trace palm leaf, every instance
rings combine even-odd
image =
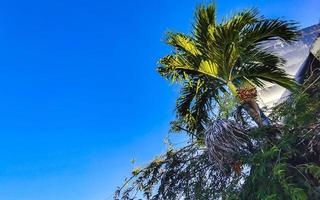
[[[193,38],[181,33],[177,33],[169,32],[167,34],[166,43],[176,48],[178,50],[183,52],[181,53],[185,53],[190,54],[194,56],[200,55],[201,54],[199,50],[197,48],[196,43],[193,39]]]
[[[264,81],[274,83],[287,88],[292,89],[296,87],[294,80],[286,74],[282,67],[284,63],[283,59],[263,48],[262,44],[271,40],[279,39],[289,43],[295,41],[298,36],[297,27],[294,22],[276,19],[266,19],[258,14],[257,10],[253,9],[237,13],[227,20],[217,23],[216,20],[216,8],[213,3],[206,6],[199,6],[195,13],[195,21],[193,25],[193,30],[191,35],[169,32],[166,40],[167,44],[174,48],[172,53],[159,60],[158,72],[164,77],[172,82],[178,81],[182,85],[181,94],[177,101],[177,117],[179,122],[189,127],[190,130],[203,130],[203,123],[207,121],[209,114],[212,110],[211,105],[215,103],[219,103],[217,96],[223,96],[226,89],[235,91],[241,87],[245,83],[252,83],[260,87],[264,86]],[[238,95],[234,91],[232,95]]]
[[[169,55],[161,59],[159,62],[162,66],[158,67],[158,72],[163,76],[170,80],[180,80],[186,78],[186,75],[195,76],[207,76],[213,78],[222,82],[224,82],[224,80],[220,78],[219,79],[218,73],[219,75],[219,69],[217,64],[212,62],[209,60],[199,60],[202,58],[196,59],[187,59],[190,57],[186,57],[180,54],[177,54],[173,55]]]
[[[218,92],[225,92],[222,86],[213,80],[199,79],[197,78],[191,81],[191,80],[182,87],[180,91],[180,96],[177,100],[176,107],[177,119],[185,126],[188,131],[197,133],[197,135],[203,134],[205,124],[207,124],[210,118],[210,115],[208,111],[213,109],[214,103],[218,101]],[[211,87],[207,87],[204,83],[211,81]]]
[[[281,19],[265,19],[258,22],[251,26],[247,26],[243,31],[242,45],[245,47],[249,48],[258,44],[271,40],[279,39],[289,43],[296,41],[299,35],[297,23],[296,22],[280,20]]]
[[[207,6],[202,5],[197,7],[195,14],[195,22],[193,26],[194,30],[193,33],[194,37],[202,46],[206,46],[206,45],[209,40],[209,29],[214,29],[216,22],[216,9],[215,4],[211,4]]]
[[[261,80],[277,84],[285,88],[287,88],[293,90],[298,86],[294,79],[288,76],[288,74],[282,69],[275,66],[267,65],[269,66],[256,64],[257,65],[251,65],[242,70],[241,73],[240,77],[248,79],[260,87],[264,85],[261,81]]]

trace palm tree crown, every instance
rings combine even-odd
[[[181,33],[171,32],[167,33],[166,43],[174,48],[172,53],[160,59],[159,63],[158,72],[164,77],[174,82],[182,83],[181,94],[177,101],[177,117],[179,121],[185,124],[190,131],[202,132],[204,128],[204,125],[209,118],[209,112],[214,104],[219,102],[219,97],[227,92],[238,97],[237,90],[249,85],[252,87],[262,87],[265,82],[269,82],[274,83],[286,88],[291,89],[295,87],[295,83],[293,79],[289,77],[281,67],[285,61],[265,48],[263,44],[268,41],[278,39],[288,43],[292,43],[296,40],[298,35],[296,23],[278,19],[267,19],[259,15],[256,9],[252,9],[243,11],[236,14],[227,20],[218,23],[216,19],[216,8],[214,4],[210,4],[206,6],[199,6],[195,13],[195,20],[192,33],[188,35]]]

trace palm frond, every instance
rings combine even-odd
[[[245,63],[260,63],[263,65],[268,66],[272,66],[283,67],[286,61],[281,57],[280,57],[277,55],[264,49],[257,47],[253,48],[249,48],[243,51],[242,56],[241,54],[242,62]]]
[[[244,128],[243,128],[238,124],[233,121],[227,120],[222,120],[218,119],[213,122],[208,128],[205,134],[205,142],[207,147],[211,162],[219,166],[222,170],[226,168],[226,166],[236,163],[238,161],[236,157],[242,154],[242,155],[249,152],[252,146],[252,145]]]
[[[209,60],[201,60],[201,57],[196,57],[192,58],[184,56],[180,54],[176,54],[174,55],[169,55],[162,58],[159,62],[161,64],[157,69],[160,74],[168,79],[173,81],[181,79],[186,79],[188,75],[193,76],[208,76],[208,77],[216,79],[224,83],[224,79],[219,78],[219,68],[217,64]]]
[[[160,59],[159,63],[158,72],[164,77],[172,82],[178,81],[182,85],[181,94],[177,101],[177,120],[185,126],[191,131],[204,129],[204,123],[209,119],[209,113],[213,111],[211,106],[213,102],[219,102],[218,96],[223,97],[227,87],[230,90],[235,91],[240,88],[246,83],[253,84],[260,87],[264,86],[264,81],[275,83],[290,89],[294,88],[296,85],[293,79],[281,68],[284,63],[283,59],[262,48],[262,43],[274,39],[280,39],[288,42],[292,42],[297,38],[298,34],[296,24],[292,22],[277,19],[273,20],[267,19],[258,14],[258,10],[252,9],[237,13],[226,21],[219,23],[216,22],[216,8],[214,3],[205,6],[203,5],[198,7],[195,13],[195,21],[193,25],[193,30],[191,35],[168,32],[166,42],[175,49],[172,53]],[[232,93],[236,98],[237,96],[236,92]]]
[[[214,28],[216,24],[216,8],[215,4],[210,4],[207,6],[201,5],[197,7],[195,14],[195,22],[193,26],[194,28],[193,34],[195,38],[200,44],[205,46],[206,45],[209,38],[208,37],[209,29],[214,29]]]
[[[226,22],[222,22],[222,24],[216,26],[215,30],[210,36],[211,41],[209,45],[207,54],[214,55],[209,58],[217,60],[217,63],[220,63],[220,67],[223,74],[224,78],[228,80],[230,73],[238,59],[242,50],[239,45],[241,37],[241,30],[246,27],[258,22],[260,18],[256,9],[250,9],[236,14],[230,19]]]
[[[168,32],[167,34],[166,43],[174,47],[179,51],[183,51],[181,52],[184,53],[190,54],[194,56],[200,55],[201,53],[197,48],[196,43],[193,38],[184,34],[180,33],[178,33]]]
[[[255,23],[254,25],[248,26],[244,29],[242,34],[243,36],[241,40],[242,40],[242,46],[248,48],[249,48],[258,44],[271,40],[279,39],[285,42],[290,43],[296,41],[299,35],[297,23],[292,21],[288,21],[277,19],[265,19]]]
[[[298,86],[294,79],[290,77],[289,76],[284,70],[278,67],[270,65],[265,65],[253,64],[244,68],[241,72],[241,76],[239,76],[239,77],[248,79],[260,87],[264,85],[261,81],[261,80],[277,84],[285,88],[293,90],[294,89]]]
[[[203,134],[204,128],[210,119],[210,115],[208,111],[213,109],[213,107],[218,100],[217,96],[218,96],[219,91],[224,91],[220,84],[212,80],[211,87],[207,87],[204,80],[199,79],[195,79],[190,81],[183,86],[180,91],[181,96],[177,99],[176,108],[177,117],[182,124],[188,131],[193,132],[199,136],[197,137],[202,137],[201,134]]]
[[[250,9],[242,11],[233,15],[231,18],[224,22],[222,22],[221,26],[224,27],[225,30],[228,30],[228,32],[233,32],[231,31],[237,32],[239,33],[242,29],[258,22],[262,20],[264,18],[260,16],[259,17],[259,13],[257,9],[253,8],[254,9]]]

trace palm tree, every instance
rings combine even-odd
[[[278,39],[288,43],[292,43],[297,39],[298,35],[296,23],[278,19],[267,19],[259,15],[256,9],[252,9],[243,11],[236,14],[227,20],[218,23],[216,19],[216,5],[212,3],[207,6],[199,6],[196,10],[192,33],[188,35],[183,33],[171,32],[167,33],[166,43],[174,48],[172,53],[160,59],[159,63],[158,72],[164,77],[174,82],[182,83],[181,94],[177,101],[177,122],[187,124],[188,130],[200,132],[204,130],[204,126],[208,121],[210,116],[210,112],[214,110],[214,105],[219,104],[221,96],[227,93],[234,96],[242,105],[255,122],[260,126],[264,125],[259,108],[256,102],[257,93],[256,88],[265,86],[265,82],[269,82],[277,84],[285,88],[293,89],[296,85],[293,79],[289,77],[281,67],[285,61],[265,48],[263,44],[268,41]]]

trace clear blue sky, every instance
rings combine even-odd
[[[163,34],[167,29],[186,31],[190,30],[193,13],[197,0],[127,0],[123,1],[107,0],[41,0],[12,0],[0,2],[0,200],[100,200],[109,199],[116,186],[121,184],[132,168],[130,160],[135,157],[140,165],[145,163],[154,156],[164,151],[163,139],[167,132],[169,120],[173,118],[174,99],[177,91],[159,76],[155,70],[157,59],[170,51],[162,42]],[[257,6],[266,17],[282,17],[299,21],[303,27],[319,22],[320,0],[288,0],[274,1],[270,0],[234,1],[217,0],[219,17],[241,8]]]

